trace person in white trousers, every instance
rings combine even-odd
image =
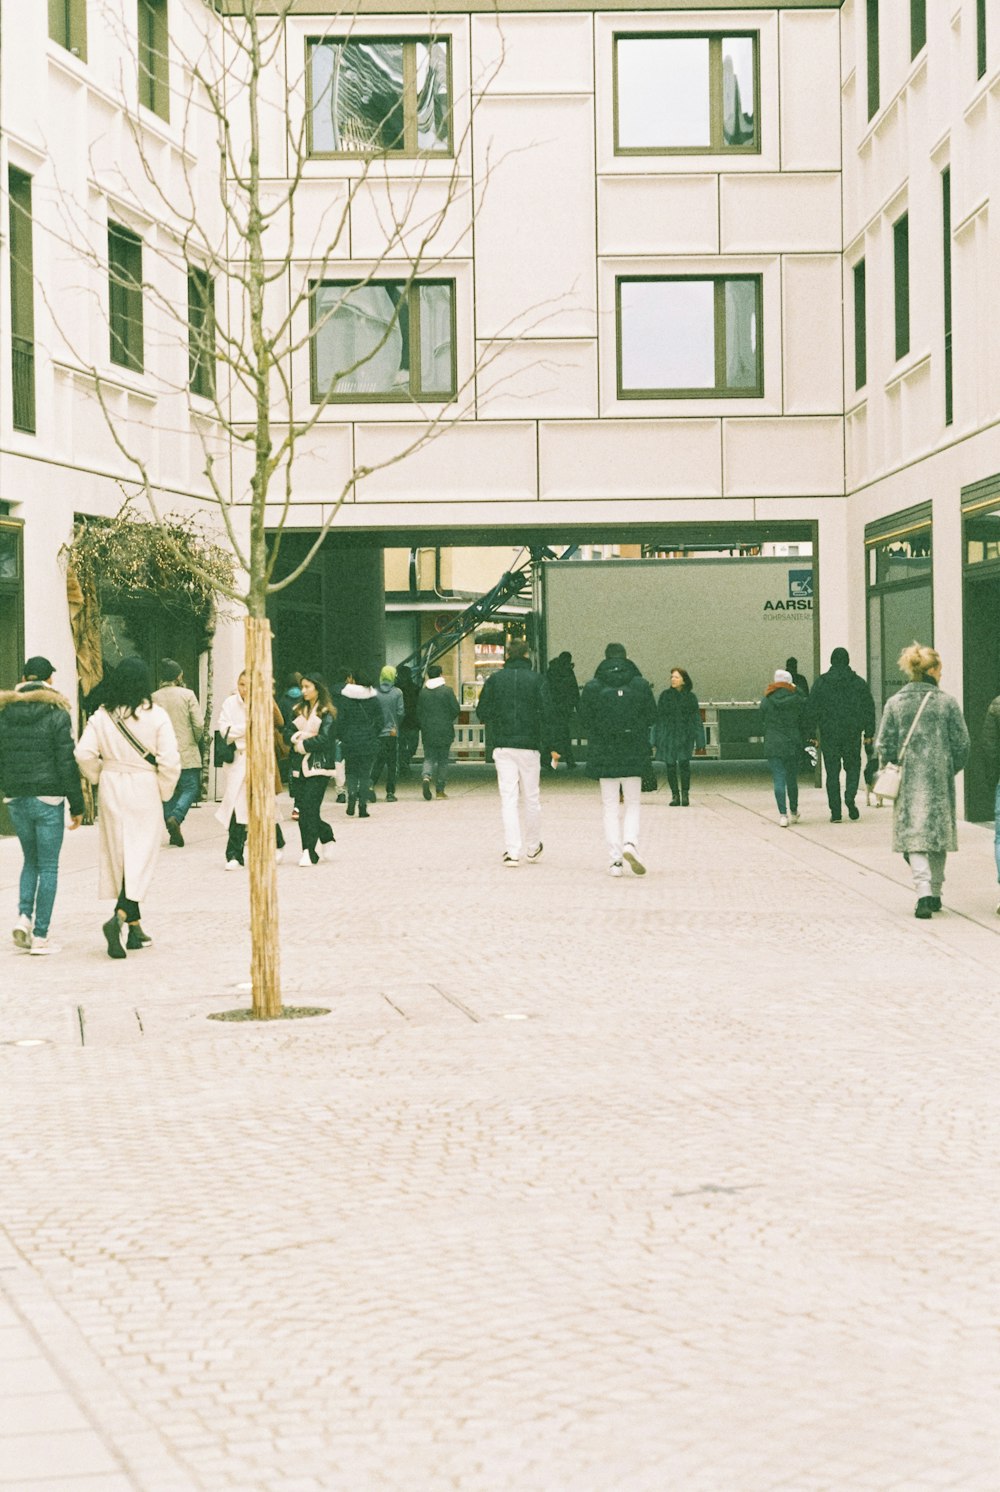
[[[487,755],[496,765],[505,847],[501,863],[508,868],[518,867],[523,857],[532,864],[541,856],[540,756],[546,728],[548,701],[546,682],[531,666],[528,644],[521,640],[510,643],[504,668],[489,676],[484,684],[477,707],[478,720],[486,727]],[[522,803],[524,821],[522,829],[521,816]]]
[[[609,870],[612,877],[622,877],[626,862],[634,874],[641,876],[647,872],[639,854],[640,810],[642,775],[650,760],[649,731],[657,716],[653,691],[620,643],[609,643],[594,678],[585,686],[580,699],[580,718],[587,735],[588,749],[587,775],[600,781],[604,830],[610,861]]]

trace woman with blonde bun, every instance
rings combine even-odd
[[[881,764],[902,762],[901,783],[893,813],[893,848],[903,854],[909,864],[917,897],[914,916],[925,920],[940,910],[947,852],[957,850],[955,777],[964,766],[969,753],[969,735],[958,701],[939,688],[943,662],[935,649],[915,642],[901,653],[897,664],[908,681],[886,704],[875,744]]]

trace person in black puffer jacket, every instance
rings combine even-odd
[[[760,714],[762,719],[764,753],[771,769],[775,799],[781,827],[788,827],[790,814],[792,822],[798,822],[798,766],[804,743],[804,718],[807,700],[796,690],[788,670],[778,669],[760,704]]]
[[[594,678],[585,687],[580,698],[580,716],[588,741],[587,775],[600,781],[605,833],[609,849],[611,876],[622,876],[624,858],[636,875],[646,873],[638,854],[642,776],[650,761],[649,731],[657,716],[653,691],[620,643],[609,643]],[[624,824],[619,821],[619,798],[624,802]]]
[[[357,807],[358,818],[367,818],[371,775],[383,722],[383,716],[369,672],[359,668],[354,670],[341,690],[337,702],[337,735],[342,745],[346,771],[347,815],[353,816]]]
[[[477,707],[478,720],[485,726],[487,760],[493,760],[496,767],[505,841],[504,866],[517,867],[523,847],[528,862],[537,862],[541,854],[540,754],[550,714],[548,689],[540,675],[531,668],[529,644],[519,640],[509,643],[505,667],[486,678]],[[522,835],[519,800],[524,799],[524,831]]]
[[[0,792],[4,797],[24,855],[19,888],[19,915],[12,934],[18,948],[35,955],[51,952],[48,935],[58,882],[58,867],[64,829],[64,800],[68,800],[72,829],[79,828],[83,813],[83,794],[74,752],[69,702],[50,685],[54,667],[47,659],[37,656],[26,661],[22,680],[13,691],[0,692]]]
[[[817,680],[806,707],[805,718],[807,733],[818,735],[824,763],[828,801],[832,822],[840,822],[842,817],[840,772],[843,768],[845,776],[843,798],[851,821],[860,817],[855,800],[860,781],[862,739],[870,745],[874,736],[876,721],[874,701],[868,683],[849,667],[849,653],[839,646],[832,651],[830,669]]]

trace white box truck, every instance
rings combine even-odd
[[[690,675],[705,717],[709,756],[736,759],[762,757],[757,704],[774,673],[790,655],[798,657],[801,671],[812,679],[817,651],[812,557],[574,561],[548,561],[541,566],[541,614],[546,662],[564,650],[571,652],[580,686],[592,677],[609,641],[621,642],[658,695],[669,685],[671,667],[683,666]]]

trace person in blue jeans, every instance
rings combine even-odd
[[[1000,696],[996,696],[988,707],[983,729],[982,744],[986,767],[994,787],[994,852],[998,883],[1000,883]],[[1000,917],[1000,902],[996,908],[996,913]]]
[[[0,692],[0,788],[22,849],[23,863],[19,885],[18,919],[11,933],[16,947],[34,956],[52,953],[49,930],[57,889],[59,860],[65,824],[65,804],[68,799],[71,829],[79,828],[83,813],[83,798],[79,772],[75,761],[69,702],[52,687],[53,664],[41,655],[26,660],[21,681],[14,690]]]
[[[204,713],[195,693],[186,686],[181,665],[175,660],[167,658],[161,661],[161,686],[152,694],[152,702],[164,708],[174,729],[181,760],[181,773],[173,793],[163,805],[164,820],[171,846],[185,847],[181,826],[200,791],[202,766],[201,743],[204,731]]]
[[[798,777],[798,764],[804,744],[804,720],[807,699],[796,689],[789,670],[777,669],[759,706],[763,731],[763,748],[771,770],[779,826],[784,827],[799,822]]]

